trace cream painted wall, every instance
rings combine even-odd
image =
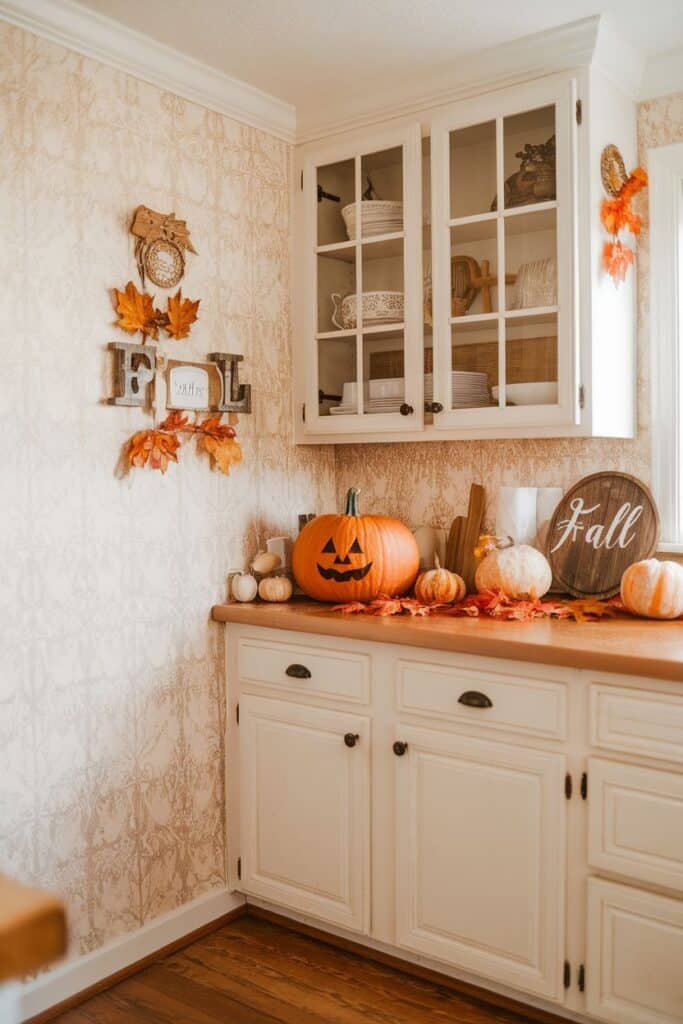
[[[493,525],[497,494],[501,485],[569,486],[586,474],[606,469],[623,470],[650,481],[649,379],[649,255],[647,213],[647,192],[637,200],[645,222],[638,248],[638,363],[637,380],[638,432],[634,440],[526,440],[339,446],[336,450],[337,500],[340,504],[349,485],[362,487],[362,505],[369,511],[392,513],[414,526],[424,523],[447,526],[455,515],[465,512],[470,483],[481,482],[486,488],[489,525]],[[647,167],[647,149],[683,140],[683,93],[641,103],[638,108],[638,137],[639,161]]]
[[[288,254],[290,149],[286,144],[0,22],[0,224],[0,314],[2,477],[0,619],[0,870],[65,894],[76,953],[93,948],[225,882],[221,628],[208,622],[211,604],[224,598],[227,570],[242,565],[267,536],[296,529],[298,512],[324,510],[334,503],[333,450],[292,446]],[[147,413],[104,405],[111,388],[107,342],[126,336],[116,329],[108,288],[137,278],[128,221],[139,202],[186,218],[199,255],[189,257],[183,293],[203,301],[190,341],[160,343],[165,354],[199,359],[217,348],[245,353],[243,378],[252,383],[254,413],[239,423],[245,462],[225,479],[189,448],[165,476],[145,470],[119,476],[120,449],[131,433],[151,423]]]

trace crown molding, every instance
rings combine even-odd
[[[649,59],[646,63],[641,87],[638,99],[645,100],[666,96],[683,91],[683,48],[663,53]]]
[[[634,102],[640,97],[641,88],[645,67],[645,59],[644,54],[620,34],[617,22],[608,15],[601,16],[593,61],[594,66],[615,86]]]
[[[433,78],[433,87],[421,96],[395,100],[395,88],[379,98],[376,92],[370,98],[370,104],[367,96],[353,98],[332,109],[328,108],[324,119],[307,119],[299,112],[297,122],[297,143],[308,143],[330,135],[358,129],[391,119],[416,115],[431,108],[557,72],[590,64],[597,44],[601,16],[593,16],[472,54],[456,62],[454,66]]]
[[[290,142],[295,141],[296,113],[293,106],[254,87],[200,62],[71,0],[0,0],[0,18],[50,40],[221,114]]]

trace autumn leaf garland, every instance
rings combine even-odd
[[[634,196],[647,186],[648,180],[647,174],[643,168],[637,167],[628,177],[618,192],[612,198],[603,200],[601,207],[601,221],[607,233],[611,236],[611,240],[604,243],[603,250],[603,267],[617,285],[625,279],[628,270],[634,260],[634,250],[620,240],[618,234],[625,229],[635,236],[639,235],[641,228],[641,217],[631,208],[631,201]]]
[[[242,462],[242,450],[236,439],[236,433],[233,427],[221,422],[221,414],[208,417],[202,422],[191,423],[182,412],[172,411],[157,429],[140,431],[130,439],[127,449],[127,462],[130,467],[141,468],[149,464],[150,468],[160,470],[164,475],[170,461],[178,462],[177,452],[180,446],[179,433],[197,435],[198,448],[207,452],[223,474],[229,474],[230,467]]]
[[[201,300],[183,299],[181,288],[175,295],[168,298],[166,312],[155,308],[153,297],[145,292],[139,292],[133,282],[129,281],[123,291],[114,288],[116,311],[119,315],[116,325],[129,334],[142,333],[143,344],[149,336],[156,340],[160,328],[177,341],[189,337],[191,326],[198,318],[198,309]]]

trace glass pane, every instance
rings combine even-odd
[[[358,410],[358,394],[356,364],[356,336],[318,340],[318,363],[319,415],[343,415],[356,414]]]
[[[504,118],[504,151],[505,208],[512,208],[556,199],[555,148],[555,110],[554,105]]]
[[[403,231],[403,151],[401,146],[366,155],[361,158],[361,177],[362,199],[361,205],[362,231],[361,238]]]
[[[364,329],[378,328],[389,323],[402,323],[404,319],[404,285],[403,238],[373,243],[368,241],[362,245],[362,266],[363,300],[361,306],[362,325]]]
[[[506,318],[506,375],[505,404],[509,406],[548,404],[557,404],[558,397],[557,315],[526,316],[510,314]],[[497,391],[494,387],[494,396],[498,399]]]
[[[368,382],[365,386],[365,412],[370,415],[377,414],[397,413],[405,400],[404,341],[403,331],[389,330],[363,335],[364,379]]]
[[[462,317],[478,314],[495,312],[498,308],[497,251],[497,223],[496,218],[451,228],[451,316]]]
[[[318,245],[327,245],[346,241],[354,236],[348,233],[347,226],[351,207],[355,199],[355,180],[354,159],[349,159],[342,162],[317,168],[318,201],[317,207],[318,219]]]
[[[557,246],[556,209],[506,216],[504,221],[506,261],[506,308],[512,310],[557,307]]]
[[[318,312],[318,333],[336,330],[354,330],[356,325],[356,305],[355,301],[356,277],[355,246],[323,255],[319,254],[317,258]]]
[[[485,407],[493,404],[491,388],[498,380],[498,354],[499,350],[497,321],[465,325],[452,327],[450,408],[456,409]]]
[[[482,214],[491,210],[496,190],[496,131],[495,120],[486,123],[456,130],[450,133],[450,218],[455,218]]]

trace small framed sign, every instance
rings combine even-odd
[[[645,485],[631,475],[615,472],[604,472],[585,477],[570,489],[556,508],[547,536],[546,552],[558,588],[576,597],[606,599],[618,593],[623,572],[632,563],[650,557],[656,549],[659,535],[659,516],[653,497]]]
[[[214,409],[222,402],[222,378],[215,363],[193,363],[169,360],[167,364],[167,396],[166,405],[167,409],[206,411]]]

